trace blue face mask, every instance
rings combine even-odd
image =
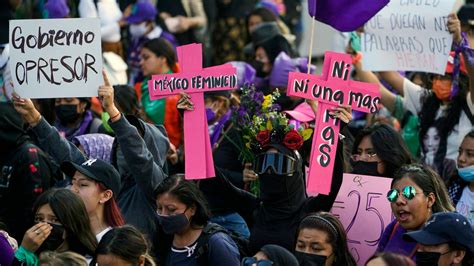
[[[470,166],[458,169],[458,173],[461,178],[467,182],[474,182],[474,165],[472,165]]]

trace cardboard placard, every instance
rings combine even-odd
[[[444,75],[452,42],[452,36],[447,29],[447,16],[452,10],[455,0],[434,0],[418,1],[399,0],[391,2],[369,21],[365,25],[365,31],[362,35],[361,42],[361,50],[363,54],[363,68],[367,70],[378,71],[400,70],[429,72]]]
[[[90,97],[97,96],[99,86],[103,84],[102,71],[102,59],[100,25],[100,20],[96,18],[79,18],[77,19],[56,19],[10,20],[10,68],[15,90],[21,98],[53,98],[76,97]]]
[[[332,118],[329,114],[330,109],[339,105],[349,105],[355,110],[373,113],[378,111],[380,99],[379,88],[377,84],[365,83],[348,80],[351,67],[351,59],[350,55],[331,52],[326,52],[321,76],[311,75],[291,72],[288,79],[287,94],[290,96],[295,96],[307,99],[319,101],[316,119],[315,130],[313,136],[309,175],[307,185],[307,192],[311,194],[318,193],[328,195],[330,191],[335,157],[339,134],[339,127],[338,120]]]
[[[391,178],[368,176],[349,174],[344,174],[343,180],[342,184],[331,211],[342,223],[346,232],[349,249],[356,261],[358,265],[365,265],[366,261],[374,254],[379,242],[385,228],[392,220],[392,213],[390,204],[385,195],[390,189]]]
[[[207,121],[205,113],[204,96],[204,92],[236,89],[237,83],[236,69],[230,65],[225,65],[206,68],[202,70],[202,44],[191,44],[177,47],[178,60],[182,69],[181,73],[173,74],[154,75],[148,82],[149,93],[152,100],[185,92],[189,94],[194,105],[194,111],[184,111],[184,143],[186,156],[185,163],[185,179],[201,179],[214,177],[215,173]]]

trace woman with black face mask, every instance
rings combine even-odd
[[[472,67],[473,51],[469,46],[468,40],[461,33],[460,22],[454,13],[447,16],[446,28],[453,36],[453,49],[448,58],[446,67],[443,75],[432,75],[426,88],[422,88],[394,71],[387,71],[379,72],[380,77],[390,85],[399,94],[396,95],[380,84],[381,103],[396,117],[401,117],[405,110],[409,111],[419,119],[419,137],[422,154],[421,162],[432,167],[445,179],[455,174],[455,163],[458,153],[458,148],[462,140],[462,137],[471,131],[474,124],[474,68]],[[354,60],[354,66],[360,81],[382,84],[379,79],[374,73],[362,69],[362,60]]]
[[[399,134],[391,127],[385,124],[377,124],[361,130],[354,140],[351,159],[352,173],[361,175],[380,176],[392,178],[394,173],[403,165],[412,163],[413,161],[412,157],[405,143]]]
[[[240,257],[239,250],[232,238],[223,231],[218,231],[211,234],[206,233],[210,225],[216,225],[209,222],[210,213],[204,196],[195,183],[184,179],[184,175],[174,175],[165,179],[158,187],[155,191],[157,206],[157,217],[162,229],[164,235],[160,237],[159,260],[164,265],[208,265],[213,266],[218,265],[235,266],[239,265]]]
[[[51,189],[42,194],[37,200],[33,208],[35,225],[26,231],[25,235],[21,244],[15,255],[16,260],[25,265],[38,265],[38,256],[44,251],[56,251],[61,252],[68,251],[72,251],[84,256],[91,261],[91,257],[94,253],[97,246],[97,240],[91,229],[89,218],[83,201],[71,191],[67,189]]]
[[[297,231],[297,235],[295,251],[295,255],[298,260],[300,266],[355,266],[357,263],[349,251],[347,244],[347,237],[343,226],[339,220],[332,214],[324,212],[308,215],[302,220]]]
[[[55,100],[55,109],[56,119],[55,126],[61,134],[71,141],[74,137],[91,133],[98,133],[102,123],[100,119],[94,116],[94,114],[89,110],[90,106],[90,98],[59,98]]]

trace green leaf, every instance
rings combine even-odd
[[[314,130],[309,128],[304,130],[303,130],[302,134],[301,134],[303,138],[304,141],[308,140],[311,136],[313,131]]]

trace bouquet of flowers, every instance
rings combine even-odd
[[[290,123],[288,119],[284,113],[280,112],[280,106],[275,103],[280,95],[277,89],[271,94],[264,96],[262,92],[256,91],[255,86],[247,86],[242,88],[242,94],[239,107],[233,109],[232,119],[233,123],[240,129],[240,137],[238,141],[229,140],[240,150],[241,159],[245,162],[249,162],[254,163],[255,154],[261,153],[267,144],[281,144],[292,150],[296,150],[300,148],[306,140],[310,138],[312,133],[312,129],[303,127],[295,128],[295,125]],[[253,194],[258,195],[259,189],[258,180],[251,183],[250,190]]]

